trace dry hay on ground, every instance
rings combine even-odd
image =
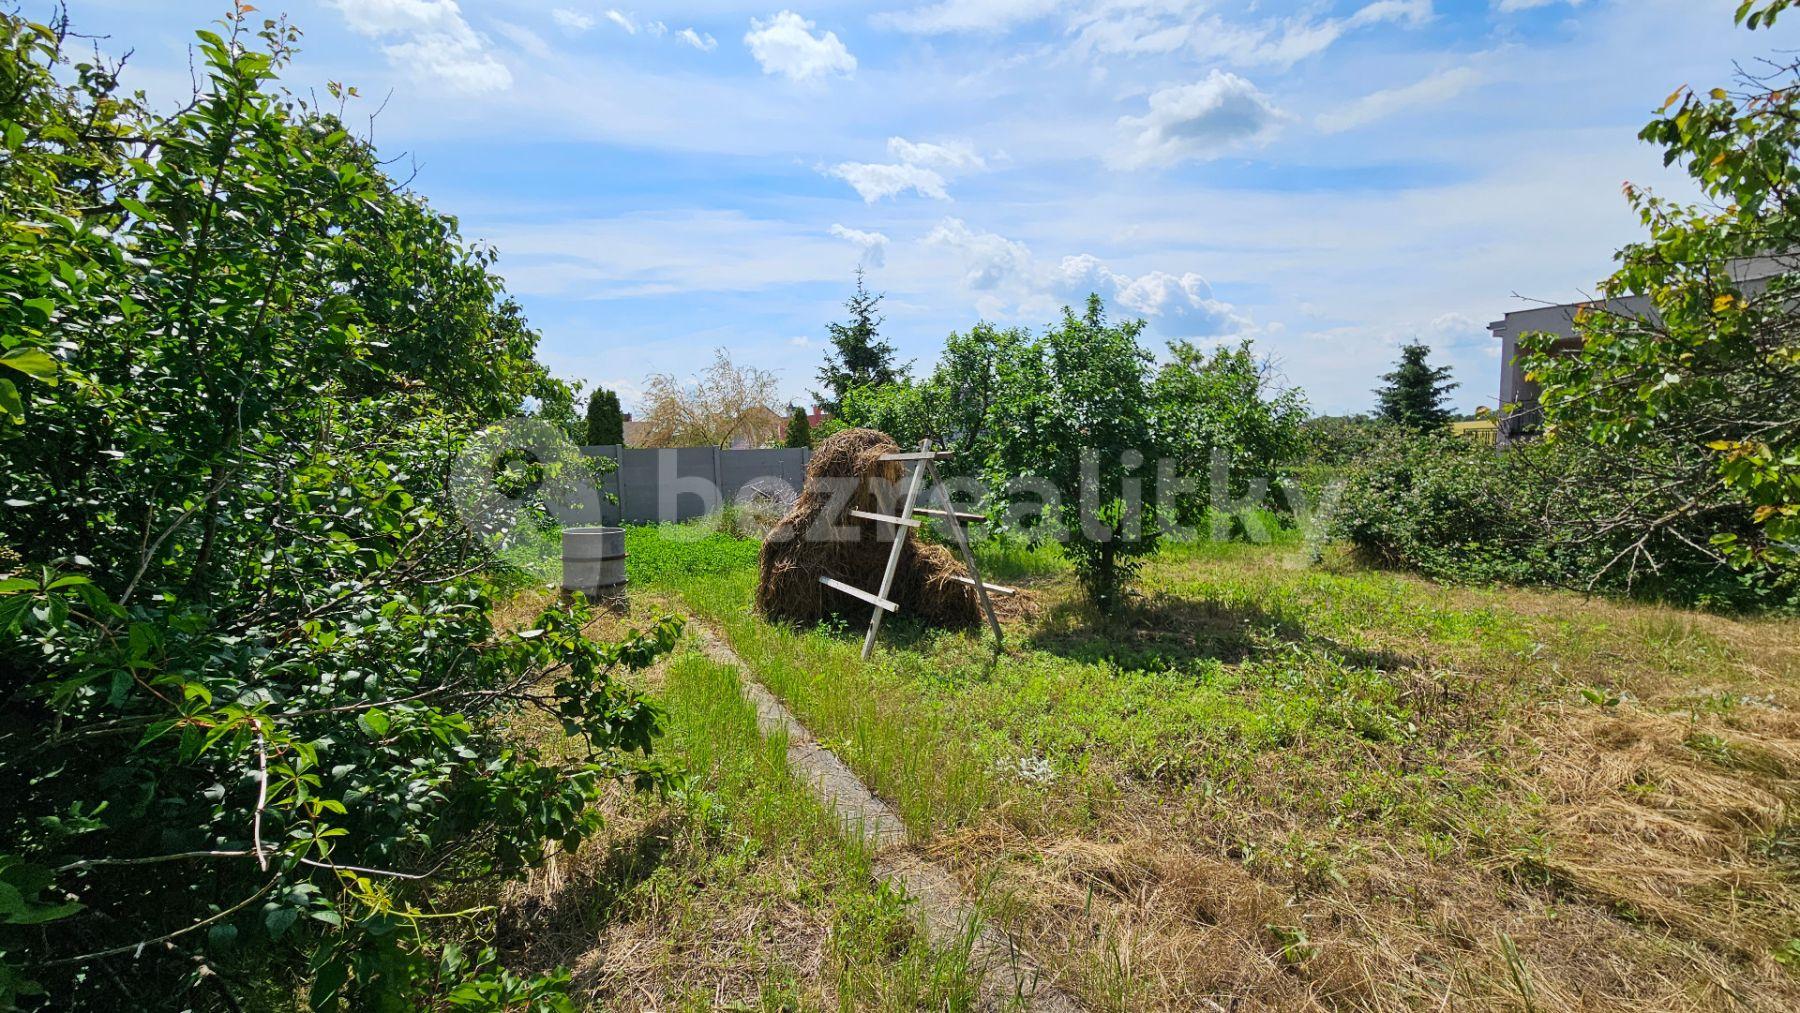
[[[852,509],[889,515],[898,512],[905,468],[901,462],[879,460],[883,455],[900,452],[897,444],[885,434],[869,429],[848,429],[830,437],[816,449],[808,465],[806,484],[793,508],[767,536],[761,554],[756,606],[764,616],[809,624],[834,616],[866,618],[869,607],[858,599],[819,583],[824,576],[874,593],[893,545],[882,530],[893,526],[849,516]],[[924,543],[909,532],[888,597],[900,607],[900,614],[941,626],[967,626],[979,621],[980,614],[973,588],[957,579],[969,575],[948,548]],[[842,537],[825,537],[834,528],[842,529]]]

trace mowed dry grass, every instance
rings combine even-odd
[[[1095,1006],[1120,1009],[1800,1009],[1800,833],[1790,808],[1800,783],[1800,623],[1745,621],[1556,593],[1456,589],[1351,567],[1299,568],[1292,553],[1237,546],[1165,553],[1146,569],[1135,622],[1105,630],[1122,656],[1194,653],[1170,670],[1212,682],[1295,640],[1321,645],[1322,663],[1369,669],[1397,690],[1412,732],[1392,738],[1301,736],[1171,782],[1094,759],[1087,769],[1117,790],[1088,820],[1019,819],[1003,811],[939,842],[938,851],[999,897],[1001,916]],[[1071,608],[1066,580],[1040,584],[1043,618],[1014,628],[1022,642],[1075,637],[1095,619]],[[1257,678],[1233,686],[1245,701],[1264,693]],[[1233,751],[1235,744],[1196,736],[1196,748]]]

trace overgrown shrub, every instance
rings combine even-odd
[[[1800,604],[1800,587],[1778,571],[1736,572],[1673,529],[1645,544],[1646,564],[1606,565],[1634,553],[1638,532],[1603,525],[1619,497],[1639,497],[1654,503],[1658,491],[1630,481],[1609,456],[1567,443],[1526,443],[1500,451],[1445,434],[1408,434],[1393,430],[1342,472],[1341,495],[1332,518],[1333,530],[1373,562],[1455,581],[1535,584],[1620,593],[1726,609],[1792,609]],[[1708,525],[1749,524],[1748,515],[1723,508],[1701,518]]]
[[[445,884],[516,871],[595,831],[599,793],[621,777],[651,785],[662,773],[647,757],[657,711],[613,676],[672,647],[678,621],[615,645],[588,640],[581,608],[554,606],[512,631],[494,621],[490,546],[459,522],[450,505],[449,464],[472,434],[535,395],[566,424],[573,396],[535,361],[535,341],[489,269],[491,253],[464,245],[451,221],[386,178],[368,145],[273,83],[298,34],[277,20],[254,29],[247,3],[199,41],[203,93],[166,118],[118,94],[109,68],[63,60],[64,32],[0,14],[0,350],[0,542],[18,551],[0,578],[0,1008],[236,1009],[259,997],[265,1006],[401,1010],[440,1001],[497,1008],[566,1009],[561,974],[521,980],[501,970]],[[506,735],[507,718],[526,707],[551,713],[586,749],[576,757],[538,755]]]

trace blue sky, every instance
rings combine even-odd
[[[1732,0],[1032,0],[626,4],[585,0],[267,0],[262,13],[287,12],[307,35],[286,83],[300,92],[335,80],[358,86],[382,150],[417,163],[416,188],[501,252],[500,270],[544,337],[542,356],[559,374],[620,389],[629,407],[650,372],[692,373],[721,345],[739,361],[776,371],[789,395],[803,401],[858,264],[886,297],[887,333],[905,358],[928,370],[948,333],[982,320],[1041,327],[1092,288],[1120,314],[1145,317],[1152,341],[1253,339],[1322,412],[1363,410],[1401,343],[1421,338],[1455,369],[1463,408],[1495,402],[1500,359],[1484,325],[1509,310],[1581,297],[1608,271],[1612,252],[1641,231],[1619,192],[1626,179],[1680,195],[1686,188],[1634,134],[1672,88],[1726,83],[1733,63],[1800,43],[1791,27],[1753,35],[1731,27]],[[75,23],[109,51],[135,50],[125,80],[167,102],[188,94],[190,33],[220,14],[222,2],[69,0]]]

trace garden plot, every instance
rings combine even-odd
[[[870,786],[1066,991],[1091,1008],[1523,1008],[1788,1009],[1800,1001],[1800,883],[1790,806],[1800,765],[1800,623],[1746,622],[1550,593],[1456,589],[1336,563],[1305,568],[1298,546],[1172,545],[1150,560],[1124,614],[1105,621],[1084,608],[1053,554],[984,549],[984,572],[1030,589],[1036,605],[1009,619],[1009,651],[998,657],[978,637],[901,624],[868,664],[853,628],[771,625],[752,614],[756,544],[689,528],[644,528],[630,532],[634,590],[666,598],[726,638],[753,674]]]

